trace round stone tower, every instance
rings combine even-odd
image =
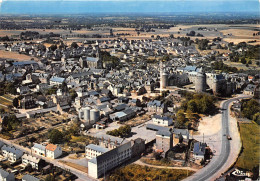
[[[204,73],[202,68],[201,67],[197,73],[195,81],[195,91],[198,92],[205,92],[206,90],[206,74]]]
[[[162,74],[161,79],[161,86],[163,89],[167,87],[166,86],[168,85],[168,76],[167,72],[164,71]]]
[[[219,80],[217,76],[218,75],[214,75],[213,79],[212,88],[213,94],[215,95],[219,94]]]

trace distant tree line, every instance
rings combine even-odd
[[[186,33],[186,36],[193,36],[204,37],[202,34],[198,33],[197,32],[197,36],[195,31],[191,31],[188,33]]]
[[[195,44],[197,44],[199,49],[202,50],[210,50],[211,48],[212,47],[208,44],[209,42],[209,40],[207,39],[200,39],[202,40],[196,39],[195,42]]]
[[[223,63],[223,61],[217,61],[213,63],[212,62],[211,66],[213,70],[221,70],[223,72],[227,72],[225,73],[232,72],[238,72],[238,69],[235,67],[231,67]]]

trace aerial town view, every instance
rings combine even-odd
[[[191,1],[171,0],[79,0],[75,1],[69,0],[0,0],[0,181],[147,181],[173,181],[177,180],[192,181],[248,181],[259,180],[260,145],[260,2],[256,0],[195,0]]]

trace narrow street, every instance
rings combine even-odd
[[[194,136],[197,140],[206,142],[212,149],[216,151],[210,163],[196,173],[189,177],[183,180],[188,181],[210,181],[215,179],[221,176],[221,174],[228,170],[230,166],[234,163],[240,151],[241,146],[241,142],[236,124],[236,120],[230,116],[230,107],[234,101],[240,99],[249,98],[249,96],[239,95],[238,97],[229,99],[221,103],[222,112],[221,121],[221,130],[217,133],[213,135],[203,136]],[[225,135],[230,135],[233,139],[229,141]]]
[[[80,171],[74,168],[70,167],[69,166],[59,162],[59,160],[52,159],[38,155],[32,154],[34,156],[38,158],[40,158],[46,161],[47,162],[51,163],[56,166],[68,171],[74,174],[78,177],[77,181],[95,181],[96,179],[89,177],[87,173]],[[21,150],[26,153],[31,154],[31,150],[28,148],[26,148],[15,143],[14,142],[13,140],[6,140],[1,138],[1,141],[8,145],[10,145],[16,147],[16,148]]]

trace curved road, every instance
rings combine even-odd
[[[217,160],[213,162],[212,162],[193,175],[184,180],[189,181],[199,181],[214,180],[214,178],[211,178],[213,175],[220,171],[222,172],[221,169],[224,165],[228,159],[230,152],[230,141],[224,136],[222,135],[227,135],[231,134],[229,132],[229,106],[233,101],[240,99],[249,98],[249,96],[245,96],[243,97],[239,97],[230,99],[226,101],[222,104],[222,130],[221,147],[221,151],[219,156]]]

